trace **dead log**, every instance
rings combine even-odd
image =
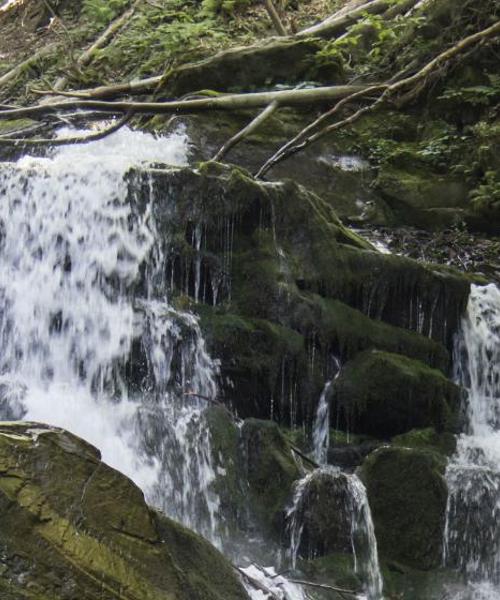
[[[165,114],[199,112],[217,110],[239,110],[265,107],[275,101],[281,106],[309,106],[315,104],[320,104],[348,96],[367,87],[362,85],[348,85],[344,86],[336,86],[254,93],[220,95],[213,97],[198,99],[161,102],[132,102],[120,101],[112,102],[97,100],[73,100],[0,111],[0,119],[38,118],[64,111],[85,110],[94,110],[116,114],[127,112],[138,114]]]

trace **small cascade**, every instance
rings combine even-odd
[[[0,282],[0,418],[38,420],[66,428],[99,447],[106,462],[128,475],[144,490],[150,502],[220,546],[217,497],[211,490],[214,475],[209,434],[202,409],[216,396],[217,364],[208,357],[196,316],[173,308],[168,299],[169,289],[162,275],[168,257],[163,255],[167,243],[157,235],[151,209],[152,197],[139,212],[130,200],[129,171],[154,163],[186,164],[187,139],[181,134],[162,139],[124,128],[113,135],[89,145],[60,148],[41,158],[24,157],[15,163],[3,165],[0,175]],[[143,372],[130,374],[130,362],[144,365]],[[199,263],[195,264],[195,295],[199,295]],[[197,228],[193,240],[196,250],[201,246],[201,230]],[[138,351],[140,360],[130,359]]]
[[[354,556],[355,570],[363,584],[363,597],[369,600],[378,600],[382,598],[383,583],[379,563],[374,527],[364,485],[356,475],[343,473],[340,469],[330,466],[322,466],[304,477],[296,483],[292,504],[287,513],[288,526],[290,537],[290,557],[292,568],[296,569],[307,527],[307,512],[311,505],[311,501],[318,500],[318,482],[321,486],[321,480],[329,480],[328,493],[324,494],[323,502],[331,503],[331,509],[339,523],[337,530],[338,538],[342,538],[342,529],[346,530],[350,547]],[[309,540],[310,558],[314,558],[314,540]]]
[[[488,596],[488,589],[500,586],[500,290],[494,285],[482,286],[472,286],[466,315],[463,319],[460,333],[456,340],[455,359],[456,380],[466,391],[465,410],[468,428],[466,433],[459,437],[457,450],[447,469],[446,476],[449,490],[444,549],[444,560],[445,564],[462,572],[472,588],[482,590],[482,597],[496,599],[499,595]]]
[[[340,375],[340,363],[338,359],[334,357],[335,371],[334,378],[327,381],[321,394],[317,409],[316,416],[313,428],[313,458],[318,464],[323,465],[327,463],[327,454],[329,446],[330,416],[330,408],[329,393],[334,380]]]

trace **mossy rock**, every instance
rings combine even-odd
[[[316,39],[303,39],[295,40],[290,38],[282,39],[271,39],[267,44],[234,48],[219,53],[214,56],[197,63],[183,65],[165,76],[162,93],[177,97],[195,90],[213,90],[220,92],[244,90],[248,92],[255,89],[278,84],[292,84],[319,74],[316,67],[315,55],[321,48],[321,42]],[[335,70],[321,73],[330,80],[342,80],[343,75],[341,66],[337,65]]]
[[[245,454],[247,475],[251,504],[257,517],[264,527],[279,536],[283,531],[286,508],[291,500],[293,483],[300,478],[301,474],[292,454],[289,444],[275,422],[255,419],[247,419],[244,423],[241,432],[243,446]]]
[[[363,352],[345,365],[334,384],[332,393],[337,410],[343,418],[348,430],[375,436],[381,438],[387,438],[413,429],[434,426],[438,432],[457,428],[457,414],[460,402],[459,388],[440,372],[418,361],[396,354],[377,351]]]
[[[8,600],[71,600],[75,598],[90,600],[121,600],[125,598],[147,600],[206,600],[247,599],[246,594],[232,568],[222,555],[206,541],[167,518],[159,515],[145,504],[143,493],[127,478],[101,461],[98,450],[66,431],[33,423],[0,423],[0,546],[2,550],[2,567],[0,571],[0,589],[5,586],[9,591]]]
[[[448,491],[444,477],[446,461],[434,452],[407,448],[385,447],[377,450],[368,456],[360,470],[360,476],[365,484],[374,522],[379,552],[383,559],[394,561],[415,569],[424,570],[439,568],[442,560],[442,548]]]
[[[406,433],[395,436],[391,441],[393,445],[402,447],[432,450],[446,456],[452,456],[456,450],[457,441],[456,436],[449,432],[442,432],[438,433],[434,428],[426,428],[424,429],[414,429]]]
[[[299,560],[298,566],[308,580],[350,590],[362,590],[362,582],[360,578],[356,573],[355,559],[352,553],[340,554],[342,553],[334,553],[309,560]],[[319,596],[320,599],[330,600],[332,596],[331,590],[327,590],[324,594]]]
[[[446,372],[449,366],[449,351],[466,304],[470,286],[468,278],[450,270],[442,270],[398,256],[386,256],[376,251],[368,242],[344,226],[330,206],[319,197],[289,180],[278,184],[257,181],[244,170],[211,162],[192,168],[154,169],[129,174],[134,191],[130,201],[139,213],[151,201],[157,229],[166,246],[165,280],[173,283],[172,295],[184,307],[199,312],[211,354],[221,360],[224,399],[234,403],[241,417],[271,418],[292,427],[312,424],[317,402],[328,374],[328,359],[333,353],[345,362],[361,351],[373,348],[406,355]],[[204,238],[197,246],[193,240],[198,234]],[[131,363],[144,364],[136,358]]]
[[[312,559],[336,553],[347,554],[352,553],[351,524],[352,513],[350,504],[352,491],[349,485],[348,476],[340,472],[336,473],[333,469],[318,469],[309,476],[301,497],[298,519],[302,527],[301,543],[298,552],[300,557]]]
[[[410,225],[437,230],[452,226],[463,219],[464,209],[468,208],[468,189],[462,179],[434,173],[429,169],[412,170],[385,165],[380,170],[376,183],[376,188],[392,210],[392,225]]]
[[[213,487],[220,501],[220,513],[224,515],[224,526],[226,530],[226,538],[232,539],[236,534],[237,530],[245,527],[248,506],[246,497],[247,491],[242,473],[244,461],[240,440],[240,431],[233,418],[227,409],[221,406],[211,406],[204,411],[205,419],[210,432],[210,440],[213,464],[216,468],[216,477]]]

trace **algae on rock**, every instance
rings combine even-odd
[[[167,518],[156,513],[145,504],[143,493],[128,479],[102,462],[98,451],[82,440],[63,430],[34,423],[1,423],[0,429],[0,546],[2,551],[0,585],[9,589],[9,600],[69,600],[77,597],[92,600],[226,600],[232,598],[244,600],[247,596],[231,566],[221,554],[206,541]]]

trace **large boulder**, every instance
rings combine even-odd
[[[355,432],[386,438],[417,428],[434,427],[439,431],[454,429],[457,424],[457,412],[460,402],[459,388],[444,376],[443,373],[420,362],[397,354],[377,351],[362,352],[343,367],[339,377],[335,381],[332,392],[335,404],[349,430]]]
[[[368,456],[360,470],[360,475],[366,487],[375,527],[378,546],[381,557],[417,569],[424,570],[438,568],[442,561],[442,547],[448,491],[444,477],[446,461],[435,452],[407,448],[383,447]]]
[[[215,548],[195,534],[148,508],[140,489],[127,478],[101,461],[97,450],[82,440],[62,430],[32,423],[0,423],[0,595],[5,600],[73,600],[78,597],[87,600],[224,600],[231,598],[244,600],[247,596],[231,566]]]
[[[221,360],[222,397],[234,405],[240,417],[271,418],[289,426],[310,425],[334,355],[344,362],[362,350],[373,348],[406,355],[447,372],[452,339],[464,310],[470,286],[468,279],[450,270],[437,269],[397,256],[385,256],[342,224],[332,209],[319,197],[292,182],[274,183],[258,182],[245,171],[211,162],[199,165],[198,169],[182,168],[131,172],[131,203],[140,212],[151,202],[158,233],[165,242],[165,279],[158,277],[159,285],[166,280],[172,283],[171,299],[199,313],[210,353]]]
[[[345,554],[351,554],[353,550],[353,542],[352,537],[353,495],[350,483],[350,476],[331,468],[321,468],[311,473],[298,484],[300,492],[296,507],[294,518],[302,532],[298,549],[298,555],[303,558],[316,558],[336,553]]]

